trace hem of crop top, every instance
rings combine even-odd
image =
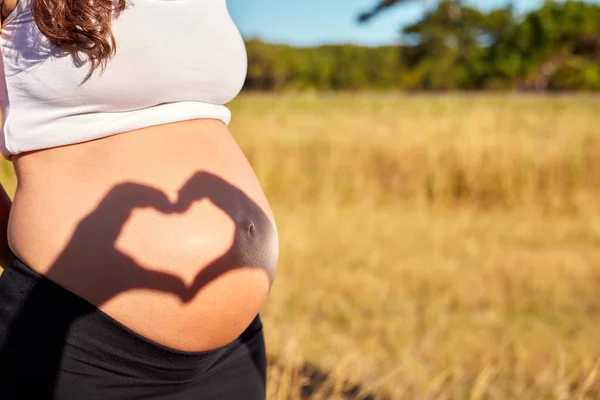
[[[53,132],[47,132],[41,135],[37,133],[34,140],[20,132],[12,134],[10,121],[12,116],[9,110],[0,137],[0,152],[5,159],[18,154],[31,151],[76,144],[150,127],[183,121],[198,119],[210,119],[221,120],[227,127],[231,120],[231,112],[227,106],[193,101],[166,103],[142,109],[130,111],[106,113],[99,114],[95,113],[80,115],[72,117],[72,131],[76,131],[70,140],[57,144],[52,142]],[[106,117],[103,121],[99,122],[98,116]],[[99,126],[103,126],[101,131],[93,130]]]

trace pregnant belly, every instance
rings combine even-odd
[[[9,238],[13,251],[35,270],[95,305],[126,326],[153,341],[179,350],[200,351],[222,346],[240,334],[259,311],[265,301],[274,277],[278,254],[277,233],[270,208],[249,165],[223,124],[211,121],[191,121],[142,130],[87,143],[22,156],[15,163],[19,179],[9,226]]]

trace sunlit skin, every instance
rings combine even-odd
[[[216,120],[193,120],[147,128],[94,141],[19,155],[13,159],[19,183],[14,199],[8,229],[8,240],[14,253],[34,269],[94,304],[125,325],[156,342],[181,350],[200,351],[222,346],[237,337],[260,310],[269,292],[277,259],[277,237],[272,213],[252,169],[224,124]]]
[[[1,0],[0,2],[1,6],[1,10],[2,20],[6,17],[13,11],[17,4],[19,0]]]
[[[261,309],[272,284],[277,257],[277,236],[273,215],[252,169],[225,125],[218,120],[193,120],[146,128],[85,143],[20,154],[12,159],[18,179],[18,187],[12,203],[5,192],[0,193],[0,262],[5,266],[11,250],[33,269],[82,297],[134,331],[158,343],[183,351],[201,351],[223,346],[239,335]],[[4,0],[1,13],[5,18],[16,6],[17,0]]]

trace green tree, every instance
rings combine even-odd
[[[370,48],[353,45],[334,45],[305,48],[269,44],[258,40],[247,40],[249,67],[246,88],[256,90],[350,90],[375,89],[452,90],[510,89],[519,88],[539,90],[600,90],[600,5],[580,1],[546,1],[540,8],[522,16],[516,14],[511,6],[485,12],[468,5],[460,0],[441,0],[428,9],[422,18],[402,30],[403,45]],[[365,23],[390,7],[406,4],[407,0],[381,0],[370,10],[360,16],[359,20]]]

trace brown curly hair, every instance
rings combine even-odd
[[[104,68],[109,59],[115,54],[116,48],[115,40],[111,29],[113,17],[124,10],[126,5],[126,0],[117,0],[115,5],[113,0],[32,0],[32,10],[34,19],[41,33],[47,37],[54,46],[63,51],[71,53],[80,51],[86,54],[92,63],[92,71],[99,67]]]

